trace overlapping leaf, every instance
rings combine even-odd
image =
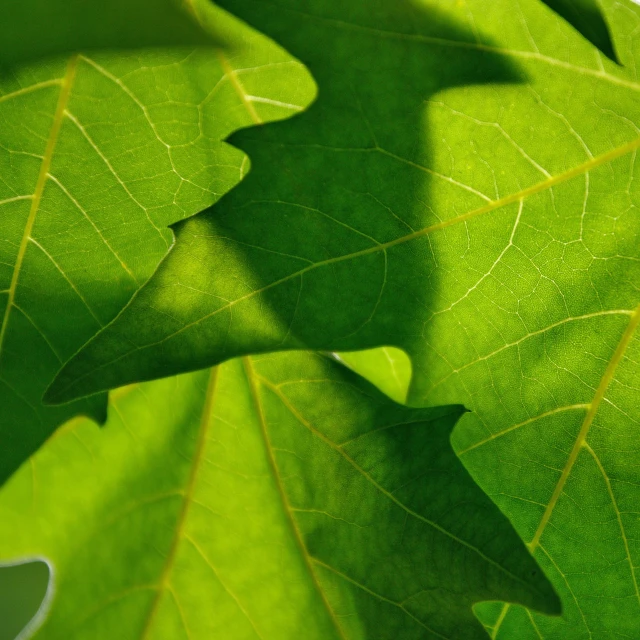
[[[468,467],[509,516],[562,593],[566,613],[560,623],[510,608],[484,616],[497,638],[536,636],[562,639],[637,635],[640,606],[637,572],[638,505],[638,352],[640,236],[638,163],[640,104],[636,69],[640,56],[640,9],[629,2],[602,2],[623,68],[610,62],[539,1],[451,3],[442,16],[443,2],[352,3],[228,2],[224,4],[283,44],[309,66],[319,83],[319,100],[299,119],[237,134],[232,141],[250,154],[254,168],[248,179],[210,212],[179,226],[179,242],[150,283],[116,321],[76,357],[59,377],[50,397],[62,400],[132,380],[199,367],[244,352],[282,348],[353,349],[385,344],[401,347],[412,357],[414,372],[410,401],[417,404],[461,403],[471,409],[456,432],[456,445]]]
[[[601,11],[599,0],[542,0],[549,6],[565,18],[608,57],[616,62],[617,58],[606,21]]]
[[[208,639],[213,638],[278,640],[481,639],[487,636],[470,609],[477,600],[509,599],[552,612],[559,610],[556,596],[508,522],[472,480],[451,449],[449,435],[463,408],[412,409],[395,403],[341,365],[322,356],[294,353],[232,361],[215,369],[115,391],[108,423],[101,430],[84,418],[63,426],[0,492],[0,547],[3,556],[48,557],[54,574],[49,613],[34,637],[98,640]]]
[[[226,49],[168,50],[144,53],[75,55],[69,59],[20,68],[1,79],[0,113],[0,335],[0,483],[62,422],[80,412],[100,418],[105,399],[77,403],[61,408],[43,407],[40,398],[61,365],[93,334],[114,317],[142,283],[147,280],[174,240],[167,225],[200,211],[237,183],[249,166],[244,154],[221,141],[234,130],[253,122],[246,108],[268,121],[292,115],[310,100],[315,90],[306,70],[278,47],[217,9],[202,15],[225,33]],[[281,70],[287,69],[286,82],[281,79]]]

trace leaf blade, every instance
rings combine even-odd
[[[395,633],[408,639],[485,637],[470,608],[477,599],[507,597],[552,611],[559,607],[552,590],[506,520],[476,486],[454,456],[448,435],[462,408],[412,409],[395,404],[359,377],[329,359],[305,352],[229,361],[212,373],[206,371],[114,392],[108,424],[99,431],[85,419],[59,429],[48,444],[3,489],[0,500],[3,521],[16,525],[2,529],[2,555],[37,552],[52,560],[58,583],[49,614],[35,637],[107,638],[118,628],[126,640],[177,637],[208,638],[213,632],[231,638],[383,638]]]
[[[6,69],[43,57],[74,53],[83,50],[136,48],[170,46],[210,46],[217,39],[212,33],[205,33],[182,4],[171,0],[122,2],[118,0],[109,0],[98,7],[74,0],[70,2],[53,2],[9,0],[4,5],[4,18],[0,28],[0,65]]]
[[[561,15],[608,57],[613,61],[617,61],[610,34],[606,23],[596,0],[555,0],[543,0],[549,7]]]
[[[408,401],[415,406],[460,403],[471,409],[454,434],[455,445],[475,477],[513,521],[525,541],[531,541],[573,449],[586,413],[638,303],[637,185],[637,42],[632,35],[640,23],[637,6],[603,2],[624,69],[602,60],[572,30],[533,2],[522,2],[510,14],[501,3],[469,4],[454,15],[471,26],[470,33],[450,33],[434,16],[431,26],[409,21],[407,5],[397,5],[392,16],[366,8],[326,7],[305,13],[293,7],[283,10],[289,20],[257,3],[246,15],[288,45],[315,73],[320,86],[319,102],[298,120],[234,137],[254,160],[254,174],[212,212],[183,225],[176,250],[121,318],[62,372],[94,379],[76,394],[127,379],[209,364],[236,354],[280,348],[355,349],[391,344],[409,353],[415,371]],[[624,626],[632,636],[638,608],[619,523],[635,528],[616,512],[605,480],[597,481],[599,505],[582,486],[599,471],[595,461],[574,466],[562,493],[562,525],[572,532],[574,543],[563,540],[561,528],[545,529],[554,546],[537,554],[566,602],[567,614],[560,622],[513,609],[504,615],[505,629],[527,625],[523,632],[572,639],[595,629],[605,636]],[[634,337],[610,388],[623,408],[613,420],[610,400],[601,404],[587,442],[601,459],[617,503],[621,494],[631,504],[637,451],[627,442],[638,419],[632,404],[638,392]],[[246,286],[203,282],[188,256],[204,257],[211,273],[240,259],[257,266],[240,271]],[[233,315],[220,304],[180,298],[179,279],[184,277],[233,303]],[[470,68],[481,65],[479,86],[469,87],[463,70],[447,78],[452,52]],[[332,43],[331,52],[349,51],[351,58],[335,62],[311,44],[312,37]],[[594,556],[597,545],[620,560],[617,573]],[[440,78],[427,88],[406,71],[408,59],[419,67],[417,76]],[[140,332],[137,313],[156,318],[159,329]],[[436,134],[417,145],[414,131],[424,132],[425,122]],[[161,322],[160,311],[179,314],[175,324]],[[428,71],[420,65],[439,56],[443,64]],[[365,64],[384,50],[381,63],[373,71]],[[612,525],[605,528],[599,517],[605,503]],[[568,489],[587,515],[571,509]],[[280,222],[277,235],[267,233],[275,218]],[[322,247],[309,246],[308,237],[322,238]],[[205,250],[198,237],[216,237]],[[162,362],[151,359],[160,347]],[[521,73],[502,65],[516,63]],[[624,601],[624,614],[614,607]],[[130,340],[137,349],[122,348]]]
[[[246,157],[223,142],[230,132],[251,122],[244,113],[225,70],[211,50],[167,50],[130,54],[74,54],[71,58],[18,67],[0,79],[0,111],[3,118],[0,197],[3,220],[0,244],[0,399],[3,406],[0,433],[9,446],[3,447],[0,482],[4,481],[58,424],[78,413],[104,420],[104,396],[55,409],[43,407],[41,397],[56,370],[93,334],[116,315],[139,286],[147,280],[174,240],[168,224],[192,215],[215,200],[241,179],[247,168]],[[304,68],[283,51],[220,10],[202,8],[201,19],[225,30],[229,50],[259,99],[282,98],[280,105],[256,105],[265,120],[290,116],[292,103],[309,101],[314,89]],[[273,70],[283,66],[298,79],[292,88],[272,81]]]

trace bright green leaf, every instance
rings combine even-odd
[[[252,174],[212,210],[179,226],[177,247],[131,305],[63,370],[50,396],[61,400],[138,379],[204,366],[244,352],[308,346],[331,351],[394,345],[410,354],[414,373],[409,400],[414,405],[464,404],[470,410],[455,433],[455,446],[476,479],[492,495],[552,577],[566,607],[563,620],[547,620],[513,608],[481,614],[498,638],[513,638],[512,630],[565,640],[592,637],[636,636],[640,619],[638,487],[639,359],[640,205],[639,121],[640,8],[628,2],[602,2],[623,68],[607,60],[563,20],[537,0],[451,3],[429,2],[258,2],[226,0],[224,4],[277,40],[309,66],[319,84],[319,99],[302,117],[235,135],[232,141],[250,154]]]
[[[240,151],[222,142],[232,131],[253,123],[246,106],[266,121],[290,116],[308,103],[315,89],[307,71],[278,47],[218,9],[203,17],[225,31],[228,48],[125,54],[74,55],[70,60],[23,67],[0,79],[0,219],[0,484],[40,445],[57,425],[80,412],[101,419],[105,400],[100,398],[56,408],[42,406],[41,397],[59,367],[89,338],[116,315],[142,283],[147,280],[174,241],[168,226],[210,205],[240,180],[250,164]],[[250,97],[240,93],[244,85],[251,90]],[[287,69],[286,83],[280,79],[281,70]]]
[[[334,357],[370,381],[391,398],[397,402],[402,403],[406,402],[412,375],[411,362],[405,352],[392,347],[384,347],[375,349],[335,354]]]
[[[602,13],[598,0],[542,0],[549,6],[566,19],[601,51],[612,60],[616,61],[616,56],[608,27]]]
[[[109,420],[102,430],[84,418],[62,427],[32,460],[8,483],[0,496],[0,547],[3,555],[36,555],[50,559],[56,577],[49,613],[35,637],[103,640],[181,639],[349,640],[454,638],[458,640],[487,638],[482,626],[473,615],[471,605],[479,600],[512,600],[551,612],[559,610],[555,594],[506,519],[476,485],[451,450],[449,435],[463,408],[412,409],[394,403],[361,378],[329,358],[300,352],[232,361],[215,369],[119,390],[113,394]]]

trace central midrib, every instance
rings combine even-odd
[[[165,561],[155,594],[148,612],[141,635],[139,640],[145,640],[149,637],[162,596],[169,585],[172,571],[179,546],[182,540],[190,507],[192,503],[194,491],[197,483],[198,473],[203,458],[206,445],[208,429],[210,427],[217,385],[219,368],[215,367],[211,370],[202,411],[200,427],[194,456],[184,493],[183,503],[179,514],[174,535],[169,552]]]
[[[579,452],[586,440],[594,419],[607,390],[614,377],[617,367],[622,360],[625,352],[640,322],[640,305],[637,306],[603,374],[582,424],[582,425],[554,491],[532,540],[529,544],[530,551],[534,553],[539,543],[541,537],[549,521],[558,499],[564,487],[578,456]]]
[[[574,466],[583,447],[587,446],[587,437],[601,403],[620,363],[633,336],[640,325],[640,303],[634,311],[602,376],[586,414],[571,451],[537,528],[531,541],[528,545],[530,551],[533,555],[540,544],[540,539],[550,520],[552,514]],[[505,603],[493,629],[492,639],[495,640],[511,605],[509,603]],[[627,554],[631,567],[632,576],[637,593],[637,586],[634,569],[627,550]]]
[[[319,597],[340,640],[347,640],[333,610],[326,597],[321,587],[311,564],[311,560],[296,522],[292,513],[291,507],[281,482],[279,471],[274,457],[273,450],[268,433],[266,422],[257,386],[257,377],[254,371],[250,357],[243,357],[242,359],[256,413],[260,427],[265,450],[276,488],[279,494],[284,514],[289,524],[293,537],[313,586]]]
[[[79,55],[73,55],[67,65],[66,71],[61,83],[60,93],[37,179],[29,213],[19,247],[9,289],[7,302],[0,330],[0,355],[2,350],[6,336],[10,314],[13,307],[20,273],[35,220],[38,212],[58,138],[69,100],[76,73]]]

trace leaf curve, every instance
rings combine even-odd
[[[305,69],[277,46],[216,8],[201,14],[206,25],[212,22],[226,34],[227,49],[171,50],[125,54],[74,54],[72,58],[17,68],[0,79],[0,174],[0,217],[0,405],[3,411],[0,420],[0,484],[49,436],[54,427],[79,412],[102,420],[106,398],[96,398],[54,409],[42,406],[41,396],[59,368],[89,337],[111,320],[150,275],[174,241],[167,225],[196,213],[212,203],[240,180],[248,165],[244,154],[222,142],[232,131],[252,123],[236,90],[239,77],[251,87],[256,109],[266,121],[290,116],[312,98],[314,87]],[[297,80],[292,87],[277,81],[277,73],[283,67]]]
[[[631,435],[638,420],[637,315],[640,274],[637,162],[640,111],[638,75],[640,10],[629,2],[602,2],[624,69],[606,60],[545,7],[533,2],[468,2],[447,10],[473,34],[451,34],[434,13],[429,24],[418,21],[413,3],[308,6],[284,2],[225,3],[277,39],[309,66],[319,83],[320,98],[306,113],[287,123],[246,131],[232,139],[253,158],[253,174],[209,213],[180,225],[177,245],[151,282],[118,318],[63,369],[48,397],[63,399],[127,381],[202,366],[244,352],[282,348],[352,349],[395,344],[410,355],[415,370],[409,400],[414,405],[461,403],[471,409],[455,432],[455,445],[478,482],[493,496],[550,573],[567,609],[562,620],[543,620],[512,608],[490,615],[495,636],[508,638],[512,619],[545,638],[581,638],[590,634],[635,633],[640,606],[636,585],[635,514],[638,454]],[[518,84],[459,87],[446,75],[458,60],[465,85],[464,69],[477,69],[485,81],[526,79]],[[521,77],[499,65],[496,58],[518,66]],[[606,505],[609,525],[600,536],[601,512]],[[185,284],[206,291],[206,297],[183,291]],[[585,474],[599,487],[592,497]],[[425,77],[436,77],[430,91],[422,83]],[[595,562],[593,548],[601,548],[601,562]],[[231,275],[225,281],[202,273]],[[428,136],[419,144],[415,132]]]
[[[463,408],[414,409],[395,404],[361,378],[329,358],[300,352],[229,361],[215,369],[114,391],[108,424],[99,431],[87,419],[77,419],[61,428],[0,493],[1,548],[3,555],[38,554],[52,560],[57,584],[50,611],[36,637],[152,639],[157,638],[260,638],[264,640],[313,639],[437,638],[480,639],[487,636],[469,608],[477,600],[508,598],[553,612],[559,606],[551,588],[504,517],[475,484],[452,452],[448,437]]]
[[[0,640],[16,640],[23,637],[40,609],[46,606],[45,601],[47,597],[50,574],[48,565],[41,560],[27,559],[0,564],[0,618],[2,622],[0,629]]]
[[[372,383],[386,395],[396,402],[406,404],[412,375],[411,363],[406,353],[392,347],[382,347],[375,349],[344,353],[335,353],[331,355]]]

